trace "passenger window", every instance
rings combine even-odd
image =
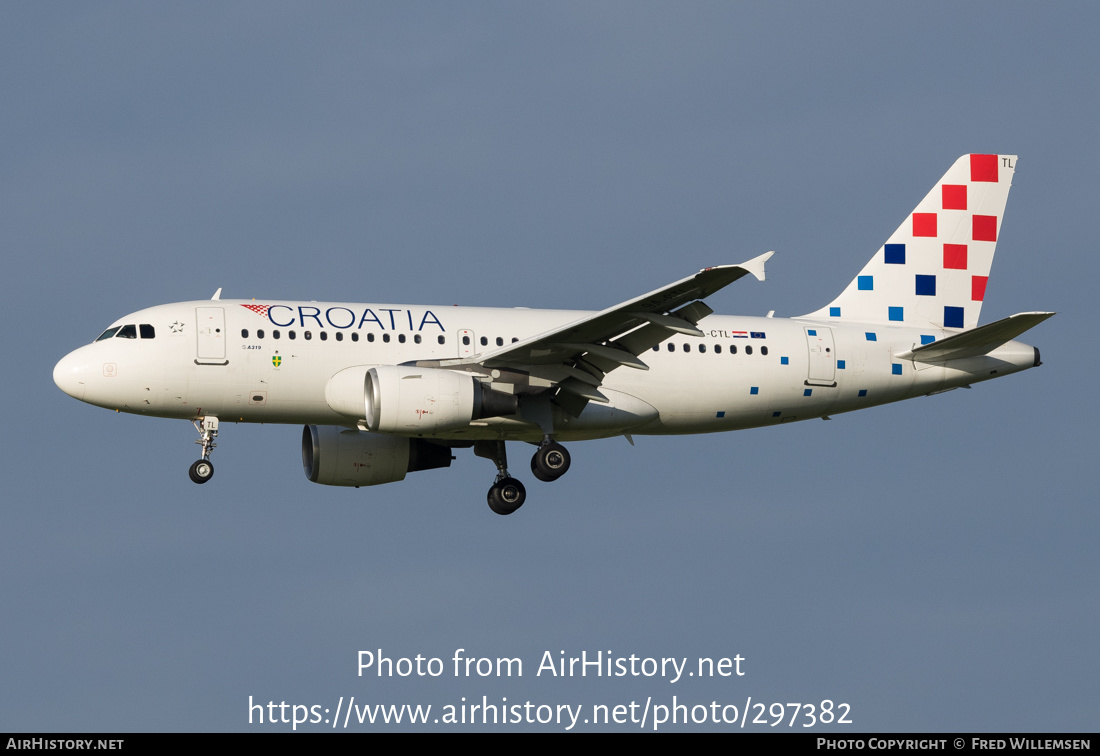
[[[249,337],[249,333],[248,329],[242,329],[241,333],[241,337],[246,339]]]
[[[105,340],[113,337],[119,329],[119,327],[114,327],[108,329],[99,336],[96,340],[97,341]]]
[[[515,343],[518,342],[519,339],[515,337],[514,336],[511,340],[511,343]]]
[[[312,335],[311,331],[305,331],[304,334],[304,339],[306,340],[310,340],[312,339]]]
[[[415,334],[414,337],[414,341],[416,344],[420,344],[422,342],[422,338],[420,334]]]
[[[352,341],[354,342],[358,342],[359,338],[359,334],[356,332],[357,333],[352,333]]]
[[[503,342],[503,338],[498,336],[495,341],[497,346],[503,346],[504,340]]]
[[[445,344],[445,336],[441,335],[437,337],[438,342],[441,346]]]
[[[256,333],[257,338],[259,339],[263,339],[265,335],[265,333],[263,329],[258,329]]]
[[[469,336],[464,336],[463,335],[462,340],[463,345],[468,346],[470,345],[470,340]]]
[[[675,350],[675,346],[674,344],[670,342],[667,346],[669,352],[674,352]]]
[[[706,345],[701,343],[698,347],[700,353],[705,353],[706,351]]]
[[[487,337],[482,336],[481,338],[480,336],[480,344],[483,346],[487,346],[488,342],[488,341]]]
[[[327,332],[322,330],[319,334],[321,340],[323,341],[327,340]]]
[[[367,337],[368,342],[374,342],[375,340],[375,334],[373,333],[369,333],[368,332]]]
[[[766,356],[768,354],[768,350],[767,346],[761,346],[761,354]]]
[[[155,338],[155,332],[154,327],[150,324],[141,324],[139,327],[140,338],[145,339],[151,339]]]
[[[716,354],[720,354],[722,352],[722,348],[720,344],[717,344],[714,346],[714,350]]]
[[[137,330],[135,325],[130,324],[121,327],[117,334],[117,338],[137,339]]]
[[[745,347],[745,352],[747,355],[751,355],[753,353],[753,349],[751,345]]]
[[[341,332],[337,332],[335,336],[336,341],[342,341],[343,339],[343,333]]]
[[[272,336],[273,339],[279,339],[281,336],[281,332],[277,329],[273,331]]]
[[[288,332],[288,337],[291,341],[296,339],[296,332],[292,330]]]
[[[384,333],[382,338],[383,342],[388,343],[390,342],[390,336],[388,333]]]
[[[405,343],[406,341],[406,337],[404,333],[398,335],[398,339],[399,343]]]
[[[683,346],[683,350],[686,354],[690,352],[690,345],[684,342]]]
[[[732,355],[736,355],[738,350],[737,346],[735,345],[731,345],[730,348],[730,354]]]

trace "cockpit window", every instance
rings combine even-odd
[[[139,327],[140,337],[143,339],[151,339],[155,337],[155,331],[154,327],[150,324],[141,324]]]
[[[135,325],[129,324],[121,327],[116,335],[117,338],[137,339],[137,330]]]
[[[95,341],[99,341],[109,339],[113,337],[120,327],[112,327],[103,332]]]

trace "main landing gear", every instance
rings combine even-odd
[[[502,515],[511,514],[522,506],[526,497],[526,492],[522,483],[509,475],[507,468],[507,459],[504,441],[476,441],[474,447],[475,455],[490,459],[496,465],[498,472],[494,484],[489,490],[487,496],[488,503],[493,512]]]
[[[474,445],[475,454],[493,461],[498,471],[494,484],[488,491],[487,500],[491,511],[501,515],[508,515],[519,509],[525,502],[526,492],[522,483],[510,475],[507,469],[507,457],[504,441],[477,441]],[[570,455],[564,447],[547,437],[539,447],[531,460],[531,470],[538,479],[547,482],[555,480],[565,474],[570,465]]]
[[[570,465],[570,456],[567,450],[561,445],[547,437],[539,447],[533,456],[530,464],[532,472],[537,479],[546,482],[554,481],[566,473]]]
[[[213,476],[214,468],[209,459],[211,451],[216,445],[215,441],[218,431],[218,418],[211,416],[201,417],[201,427],[198,420],[192,422],[200,433],[200,437],[195,443],[200,444],[202,448],[201,458],[192,464],[189,470],[189,476],[194,483],[201,484],[206,482]]]

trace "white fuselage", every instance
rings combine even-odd
[[[278,302],[261,305],[249,300],[206,300],[156,306],[119,318],[112,327],[136,326],[133,338],[116,334],[73,351],[58,363],[53,376],[63,391],[84,402],[125,412],[184,419],[215,416],[225,421],[356,426],[355,419],[334,410],[325,390],[334,375],[352,366],[394,365],[472,357],[592,315],[578,311],[302,302]],[[951,331],[818,321],[710,315],[697,323],[704,337],[675,335],[639,356],[649,370],[621,367],[607,374],[600,387],[608,403],[590,402],[576,419],[555,409],[554,432],[560,441],[625,434],[675,434],[725,431],[820,417],[941,391],[1032,367],[1037,362],[1034,348],[1012,340],[988,354],[932,366],[894,357]],[[417,435],[458,440],[494,439],[539,441],[544,431],[521,415],[481,419],[459,429]],[[474,376],[505,393],[539,393],[538,380],[521,386],[485,372]]]

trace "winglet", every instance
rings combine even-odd
[[[752,274],[758,281],[765,281],[765,262],[774,255],[774,251],[769,251],[761,255],[748,261],[740,263],[738,266]]]

